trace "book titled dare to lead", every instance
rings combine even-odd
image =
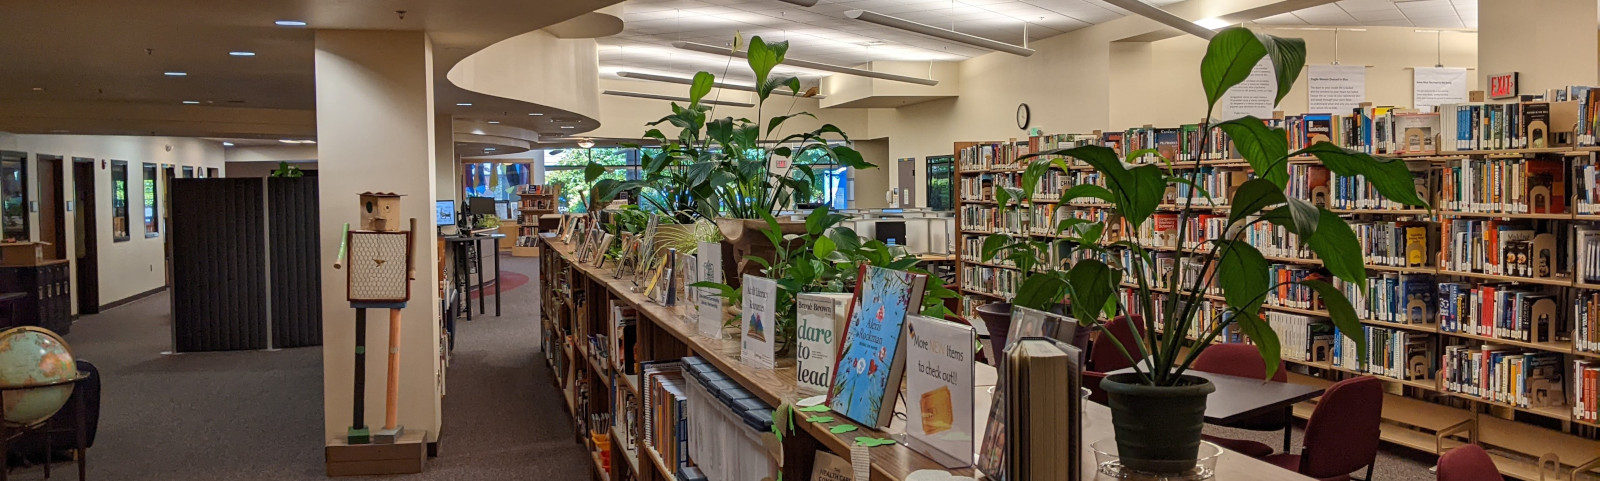
[[[895,397],[901,383],[905,361],[904,326],[908,312],[920,304],[927,276],[865,265],[859,272],[845,337],[841,344],[831,389],[828,394],[828,405],[834,411],[858,423],[880,429],[888,425],[895,406]]]

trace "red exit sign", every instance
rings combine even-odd
[[[1493,99],[1504,99],[1518,96],[1518,72],[1511,72],[1502,74],[1496,74],[1488,76],[1488,96]]]

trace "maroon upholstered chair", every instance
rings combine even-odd
[[[1190,367],[1195,370],[1260,380],[1265,380],[1266,366],[1260,355],[1258,348],[1254,345],[1229,343],[1210,346],[1199,355]],[[1257,431],[1285,431],[1283,450],[1287,452],[1290,448],[1291,439],[1288,427],[1288,413],[1273,412],[1222,425],[1235,428]],[[1218,445],[1254,458],[1263,458],[1272,454],[1274,449],[1266,444],[1254,441],[1203,435],[1204,439]],[[1286,370],[1280,360],[1278,369],[1270,381],[1274,382],[1287,382]]]
[[[1297,455],[1285,452],[1263,458],[1268,462],[1313,478],[1337,481],[1350,479],[1349,474],[1366,467],[1366,479],[1370,480],[1379,442],[1383,390],[1379,380],[1371,376],[1363,376],[1338,382],[1330,386],[1319,401],[1306,425],[1301,453]]]
[[[1503,481],[1503,478],[1492,460],[1483,448],[1475,444],[1467,444],[1448,451],[1439,458],[1437,469],[1437,481]]]
[[[1136,360],[1142,360],[1142,356],[1136,345],[1136,336],[1142,336],[1144,332],[1144,323],[1141,316],[1131,316],[1132,323],[1129,316],[1118,316],[1107,323],[1105,331],[1097,330],[1100,336],[1092,343],[1090,352],[1088,370],[1105,373],[1127,368],[1133,365],[1114,344],[1104,338],[1108,331]],[[1134,333],[1137,325],[1138,334]]]
[[[1108,405],[1107,393],[1100,388],[1100,381],[1105,378],[1105,373],[1090,371],[1082,371],[1082,386],[1090,390],[1089,401],[1102,405]]]

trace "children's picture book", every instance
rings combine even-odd
[[[844,459],[829,452],[823,451],[816,451],[812,471],[811,481],[854,481],[851,464]]]
[[[611,234],[608,233],[604,234],[600,234],[600,239],[597,248],[593,254],[593,265],[597,267],[603,267],[607,258],[606,256],[616,238]]]
[[[927,276],[873,266],[863,265],[859,271],[846,334],[841,344],[833,382],[828,394],[828,406],[834,411],[860,424],[879,429],[887,426],[892,416],[904,369],[904,326],[906,317],[913,307],[920,305]]]
[[[907,412],[907,446],[926,455],[948,468],[971,467],[974,439],[974,361],[976,341],[975,330],[970,326],[913,314],[906,323],[906,354],[908,370],[905,381]]]
[[[701,335],[720,340],[723,336],[722,330],[724,318],[722,311],[725,300],[721,297],[721,293],[711,288],[695,288],[700,290],[697,299],[699,310],[696,317],[696,331]],[[724,272],[722,266],[721,244],[717,242],[700,242],[697,248],[697,268],[699,281],[707,282],[724,283]]]
[[[659,288],[659,304],[670,307],[677,305],[678,276],[679,278],[678,264],[680,255],[676,248],[669,248],[663,260],[664,271]]]
[[[778,286],[774,280],[758,276],[744,275],[742,284],[741,339],[741,359],[745,365],[760,369],[775,369],[776,313],[776,300]]]
[[[797,324],[797,383],[801,391],[812,393],[825,393],[831,385],[840,338],[844,335],[852,293],[803,293],[796,296]]]

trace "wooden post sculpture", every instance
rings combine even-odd
[[[369,193],[361,194],[361,225],[359,230],[346,230],[335,267],[347,264],[347,298],[356,312],[356,339],[353,419],[347,435],[349,444],[394,444],[404,432],[404,427],[398,424],[398,404],[399,362],[402,310],[409,300],[411,280],[415,278],[413,234],[417,231],[415,218],[409,219],[409,230],[400,230],[400,195],[392,193]],[[366,333],[366,312],[368,308],[389,308],[389,333],[385,414],[385,425],[373,433],[366,427],[364,418]]]

